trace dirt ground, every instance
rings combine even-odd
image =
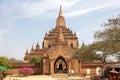
[[[6,80],[90,80],[88,78],[76,77],[62,78],[52,78],[51,76],[45,75],[34,75],[36,76],[23,77],[18,77],[8,76],[5,78],[3,79]]]

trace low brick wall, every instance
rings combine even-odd
[[[4,75],[8,75],[19,74],[19,69],[10,69],[3,72]]]
[[[19,69],[25,67],[29,67],[33,69],[35,75],[38,74],[42,74],[42,69],[40,65],[41,64],[28,63],[13,63],[12,66],[12,68],[3,72],[4,76],[7,75],[19,74]]]

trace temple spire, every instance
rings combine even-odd
[[[60,4],[60,9],[59,16],[63,16],[62,11],[62,6]]]
[[[56,27],[66,27],[66,25],[64,17],[62,11],[62,6],[60,4],[60,8],[59,15],[57,18],[56,25]]]

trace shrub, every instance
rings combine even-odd
[[[0,66],[3,66],[7,68],[11,68],[12,65],[11,64],[7,57],[1,57],[0,55]]]
[[[29,68],[23,67],[25,68],[21,68],[19,71],[19,73],[25,75],[23,76],[28,76],[34,73],[32,69],[33,68]]]
[[[39,57],[35,56],[31,58],[33,59],[30,60],[30,63],[40,63],[41,59]]]

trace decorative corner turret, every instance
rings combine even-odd
[[[76,36],[76,32],[74,32],[74,36]]]
[[[25,55],[28,55],[28,49],[27,47]]]
[[[34,46],[32,45],[31,51],[34,51]]]
[[[86,46],[85,45],[85,44],[83,40],[81,48],[82,47]]]
[[[48,33],[46,31],[45,37],[49,36],[48,35]]]
[[[36,50],[40,49],[40,46],[38,41],[35,49]]]

